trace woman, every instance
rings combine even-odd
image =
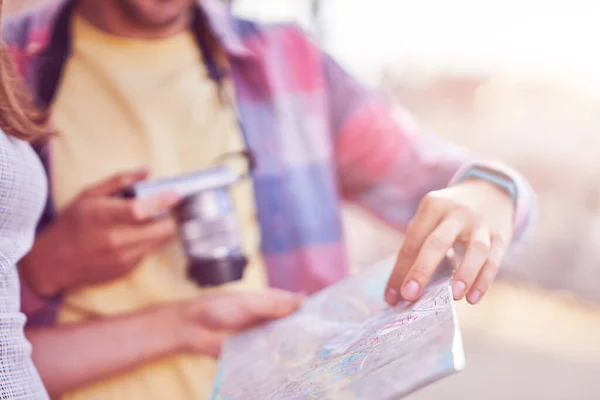
[[[47,399],[48,396],[31,358],[31,346],[25,337],[23,329],[25,317],[20,311],[20,291],[19,280],[16,264],[31,248],[34,238],[34,231],[45,202],[47,186],[44,172],[38,158],[27,142],[41,139],[47,132],[47,120],[45,115],[36,110],[21,84],[13,76],[11,65],[5,49],[0,48],[0,200],[0,398],[13,399]]]

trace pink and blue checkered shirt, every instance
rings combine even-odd
[[[216,0],[200,0],[197,11],[205,17],[228,57],[230,76],[234,83],[240,120],[248,147],[256,155],[258,166],[253,178],[262,239],[261,247],[271,285],[281,288],[313,292],[344,277],[349,270],[343,236],[341,210],[343,201],[356,203],[388,224],[401,230],[413,216],[420,201],[426,193],[446,186],[477,162],[468,153],[423,130],[409,119],[398,117],[380,97],[364,87],[340,68],[332,58],[322,52],[296,27],[285,25],[263,26],[232,17],[227,6]],[[42,10],[10,19],[4,23],[4,38],[19,70],[43,103],[50,104],[70,49],[69,25],[72,2],[59,0]],[[508,175],[516,182],[518,190],[515,224],[517,238],[529,222],[533,193],[520,176],[502,165],[486,163]],[[53,220],[53,208],[49,202],[41,225]],[[39,153],[48,167],[48,151]],[[29,306],[24,296],[24,310],[34,311]],[[30,319],[36,321],[35,313],[30,312]]]

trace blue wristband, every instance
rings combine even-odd
[[[475,166],[468,169],[459,180],[459,182],[469,179],[480,179],[496,186],[508,193],[511,199],[516,202],[517,198],[517,186],[513,180],[506,176]]]

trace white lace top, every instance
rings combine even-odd
[[[24,334],[25,317],[20,311],[20,287],[16,264],[29,250],[33,243],[36,225],[42,211],[46,196],[47,186],[45,174],[38,158],[28,144],[0,133],[0,398],[13,400],[48,399],[45,389],[31,359],[31,346]]]

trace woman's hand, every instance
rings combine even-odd
[[[285,317],[297,311],[303,301],[303,296],[279,290],[270,289],[259,292],[236,292],[203,296],[197,299],[169,306],[171,312],[175,311],[174,317],[179,321],[174,325],[177,330],[176,334],[181,340],[182,350],[218,357],[224,340],[233,334],[255,326],[264,322]]]
[[[472,305],[479,302],[495,278],[511,240],[513,227],[514,203],[508,194],[490,183],[480,180],[468,180],[454,186],[428,194],[421,203],[416,215],[409,225],[392,274],[389,280],[385,294],[386,301],[392,305],[400,300],[415,301],[419,299],[435,271],[454,244],[464,244],[466,251],[465,255],[454,276],[452,287],[455,300],[459,300],[465,297]]]

